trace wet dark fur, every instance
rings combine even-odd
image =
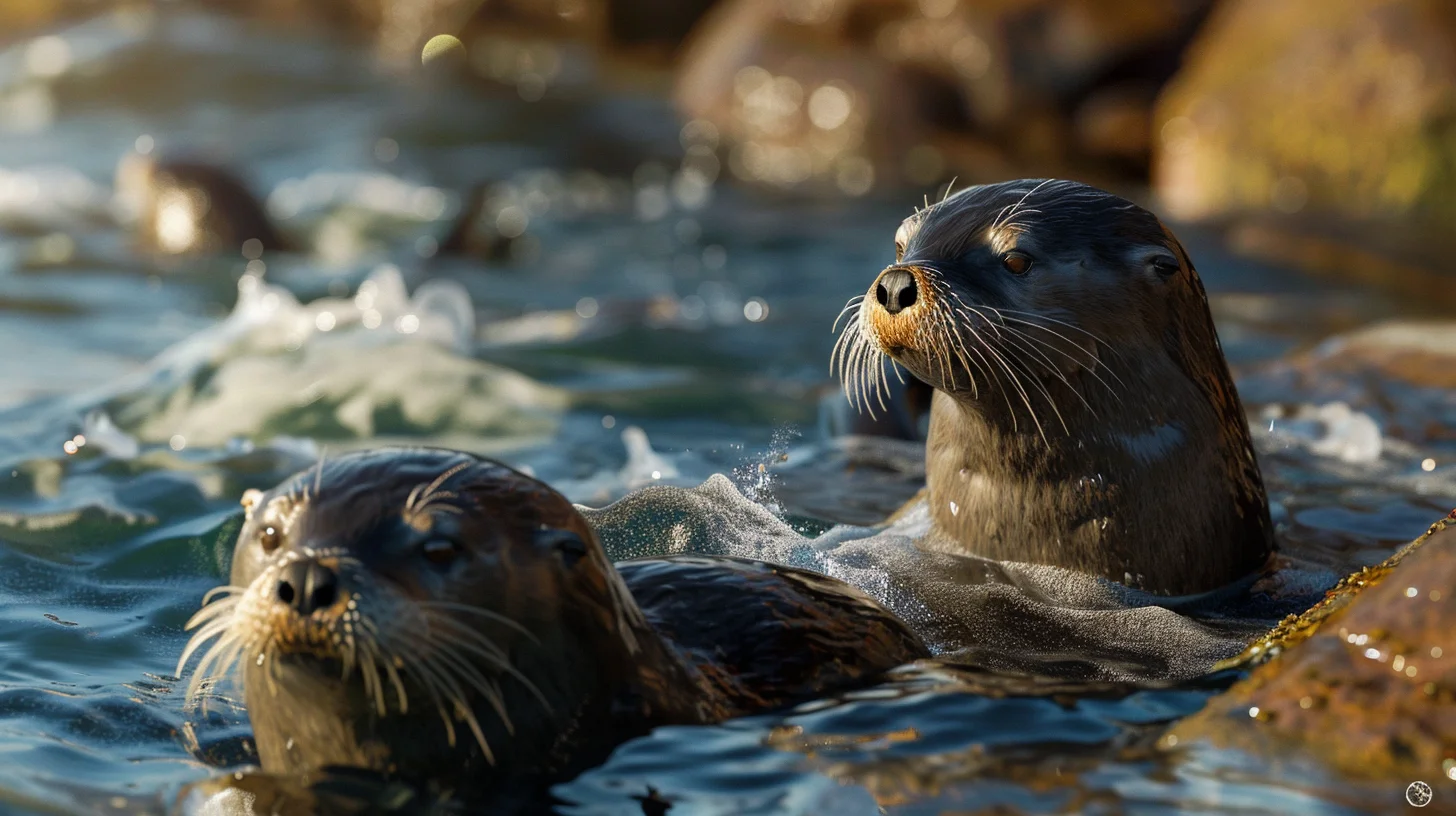
[[[249,517],[237,541],[231,584],[244,588],[287,551],[342,552],[358,566],[339,570],[342,590],[356,593],[359,610],[381,610],[374,621],[380,628],[421,600],[451,600],[503,613],[531,635],[461,612],[453,617],[488,634],[551,706],[549,711],[524,683],[459,650],[481,672],[495,677],[514,729],[508,729],[483,696],[466,694],[493,755],[493,762],[457,715],[453,747],[440,716],[411,675],[416,660],[403,661],[399,669],[409,693],[409,710],[401,714],[392,686],[387,693],[388,713],[379,717],[357,668],[343,679],[339,657],[326,649],[271,655],[278,673],[270,684],[268,661],[241,660],[247,707],[264,771],[301,776],[333,766],[358,767],[418,786],[431,786],[464,803],[527,800],[603,761],[617,744],[661,725],[710,722],[780,707],[867,682],[887,669],[928,655],[925,646],[903,623],[854,588],[815,573],[738,559],[683,556],[625,561],[617,573],[579,513],[550,487],[494,462],[447,450],[385,449],[339,457],[250,500]],[[412,491],[457,466],[463,468],[437,485],[431,519],[405,509]],[[426,558],[422,547],[443,535],[459,543],[463,552],[445,567]],[[282,543],[270,554],[260,546],[263,527],[284,530]],[[308,621],[274,600],[286,613],[284,630]],[[450,649],[448,634],[432,648]],[[430,642],[418,632],[410,642]]]
[[[935,387],[927,447],[928,496],[936,530],[927,543],[934,548],[1082,570],[1167,595],[1217,588],[1261,567],[1273,549],[1272,530],[1264,488],[1239,400],[1218,340],[1201,281],[1182,246],[1153,214],[1117,196],[1074,182],[1021,181],[969,188],[906,219],[897,237],[897,267],[912,271],[925,288],[915,306],[893,315],[877,304],[874,285],[861,306],[857,328],[886,354]],[[958,335],[943,354],[928,345],[938,313],[943,333]],[[1005,266],[1007,253],[1022,253],[1032,264],[1020,275]],[[856,382],[851,365],[848,382],[868,391],[864,375]]]

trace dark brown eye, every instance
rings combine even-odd
[[[589,547],[581,536],[570,530],[549,527],[544,526],[536,532],[535,539],[538,546],[553,549],[559,553],[568,565],[573,565],[589,554]]]
[[[422,548],[423,553],[427,560],[438,565],[446,565],[452,563],[460,553],[460,548],[456,543],[447,539],[436,538],[425,542]]]
[[[897,263],[903,260],[905,245],[901,242],[897,242],[895,246],[895,259]]]
[[[280,531],[275,527],[270,525],[264,527],[260,533],[259,539],[259,543],[264,552],[270,553],[274,551],[279,547],[282,537]]]
[[[1032,267],[1032,260],[1027,256],[1020,253],[1012,252],[1003,256],[1003,264],[1007,270],[1017,275],[1023,275]]]

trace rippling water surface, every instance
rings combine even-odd
[[[1089,612],[1082,634],[1095,642],[1084,678],[1058,683],[1024,678],[1053,652],[1012,645],[995,621],[1062,619],[1061,609],[1092,602],[1049,594],[1011,614],[990,595],[941,587],[916,598],[904,534],[841,526],[874,522],[916,490],[915,447],[837,443],[825,435],[832,319],[892,256],[891,232],[911,203],[902,196],[829,201],[783,199],[732,187],[689,188],[679,175],[686,137],[659,88],[553,87],[543,101],[382,75],[363,53],[204,17],[105,17],[61,32],[64,59],[39,72],[30,41],[0,56],[0,383],[0,810],[147,810],[235,756],[247,722],[241,710],[187,713],[174,671],[186,619],[225,574],[244,488],[267,487],[328,451],[405,438],[489,452],[532,471],[593,508],[651,484],[703,489],[643,492],[598,519],[616,556],[703,547],[817,565],[879,593],[909,617],[950,603],[979,624],[943,636],[972,651],[964,665],[909,668],[882,687],[795,711],[704,728],[669,728],[623,746],[607,764],[557,791],[568,813],[638,813],[650,785],[680,813],[933,813],[1006,807],[1025,812],[1152,812],[1241,806],[1257,813],[1330,812],[1360,800],[1337,782],[1275,780],[1235,754],[1154,750],[1162,725],[1197,709],[1228,677],[1147,682],[1155,670],[1117,653],[1137,638],[1211,650],[1276,610],[1235,610],[1221,629],[1176,618],[1124,637]],[[1414,537],[1453,504],[1453,437],[1418,429],[1456,421],[1451,398],[1388,380],[1293,377],[1279,361],[1337,332],[1414,310],[1371,292],[1332,288],[1224,255],[1210,237],[1187,232],[1253,421],[1282,536],[1307,593]],[[113,167],[136,148],[202,153],[240,170],[288,232],[312,250],[248,267],[242,257],[162,262],[137,254],[113,217]],[[529,226],[497,261],[429,258],[472,182],[506,183]]]

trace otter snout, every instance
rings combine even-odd
[[[339,588],[338,574],[334,570],[314,559],[309,558],[294,561],[281,568],[273,597],[279,602],[291,608],[300,616],[307,617],[317,610],[330,608],[338,600]]]
[[[897,314],[915,304],[918,297],[918,287],[915,277],[907,269],[892,267],[882,272],[875,285],[875,299],[888,314]]]

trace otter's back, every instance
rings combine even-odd
[[[616,566],[652,626],[730,700],[735,715],[774,709],[859,685],[892,668],[930,655],[925,645],[903,622],[864,593],[840,581],[809,571],[753,560],[714,556],[674,556],[621,561]]]

